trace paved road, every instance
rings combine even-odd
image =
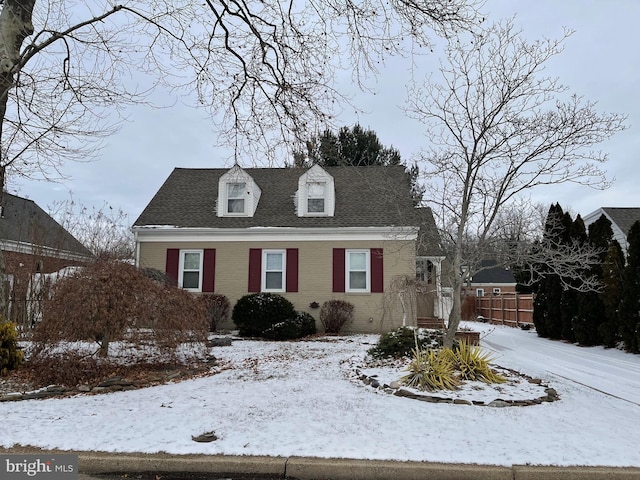
[[[501,356],[509,357],[509,363],[514,365],[523,364],[538,366],[542,371],[585,386],[614,397],[639,406],[638,391],[640,387],[640,357],[617,350],[598,347],[580,347],[560,341],[554,341],[541,338],[534,332],[498,328],[482,339],[482,345],[494,351],[498,364]]]
[[[77,480],[279,480],[283,477],[277,476],[220,476],[220,474],[194,473],[181,473],[177,472],[169,473],[161,472],[157,473],[142,474],[138,473],[123,473],[115,475],[92,475],[80,474]]]

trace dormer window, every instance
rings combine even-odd
[[[228,183],[227,186],[227,213],[232,214],[245,214],[246,183]]]
[[[335,189],[333,177],[318,165],[315,165],[299,177],[298,188],[295,198],[297,213],[298,217],[313,216],[323,216],[330,217],[334,216],[335,206]]]
[[[217,215],[220,217],[236,217],[240,216],[253,217],[257,208],[261,195],[261,190],[253,179],[250,174],[237,165],[236,165],[220,177],[218,186]]]
[[[312,214],[325,214],[325,196],[326,182],[311,182],[307,184],[307,213]]]

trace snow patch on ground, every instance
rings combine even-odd
[[[0,403],[0,445],[7,447],[18,444],[51,448],[121,452],[151,452],[249,455],[338,457],[362,459],[384,459],[507,465],[520,464],[640,466],[640,357],[613,350],[580,347],[538,338],[534,332],[475,324],[471,327],[483,331],[482,344],[491,351],[497,364],[541,379],[559,392],[560,401],[525,407],[493,408],[420,402],[379,392],[360,382],[352,382],[353,368],[376,342],[377,336],[328,337],[326,341],[268,342],[238,340],[229,347],[215,347],[210,350],[227,368],[212,376],[140,390],[99,395],[83,395],[67,398]],[[501,392],[471,388],[474,398],[505,394],[531,396],[530,384],[519,382]],[[191,437],[214,431],[218,439],[209,443],[194,442]],[[393,377],[398,373],[380,370],[377,375]]]

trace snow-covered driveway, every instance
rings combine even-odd
[[[471,324],[472,328],[485,330],[485,336],[482,341],[483,347],[492,351],[497,364],[504,363],[515,369],[521,368],[529,374],[551,379],[555,377],[577,383],[613,397],[627,401],[640,407],[640,357],[614,349],[604,349],[600,347],[580,347],[560,341],[554,341],[538,337],[535,331],[524,331],[501,328],[494,328],[483,325]]]

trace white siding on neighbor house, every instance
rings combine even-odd
[[[596,221],[603,215],[611,222],[612,229],[614,234],[614,238],[621,246],[623,251],[626,255],[628,250],[627,233],[622,231],[622,230],[606,212],[603,208],[599,208],[599,209],[585,216],[583,219],[585,226],[588,230],[588,226]]]

